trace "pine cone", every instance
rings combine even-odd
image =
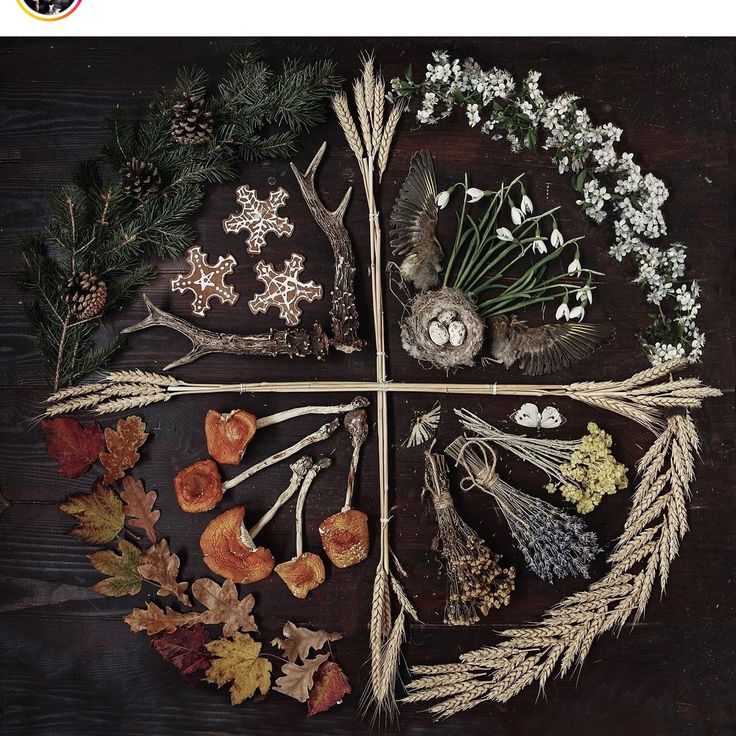
[[[124,166],[120,171],[124,191],[130,196],[136,199],[141,200],[150,195],[155,194],[160,190],[161,178],[158,169],[154,164],[146,162],[140,162],[134,158]]]
[[[189,95],[180,101],[174,104],[172,114],[172,136],[178,143],[186,145],[195,145],[209,140],[213,133],[213,118],[212,113],[205,110],[205,100]]]
[[[94,317],[100,313],[104,307],[107,297],[107,288],[105,283],[97,276],[85,272],[81,272],[69,278],[66,291],[66,298],[70,311],[79,319],[88,319]]]

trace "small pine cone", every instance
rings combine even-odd
[[[186,145],[193,145],[205,142],[211,138],[213,133],[213,118],[212,113],[205,110],[205,100],[189,95],[173,105],[172,116],[172,136],[178,143]]]
[[[79,319],[89,319],[98,315],[104,307],[107,299],[107,286],[98,276],[82,272],[70,278],[67,284],[66,298],[70,311]]]
[[[134,158],[119,171],[121,173],[123,190],[130,196],[136,199],[141,200],[150,195],[156,194],[160,190],[161,178],[158,169],[154,164],[146,162],[141,162]]]

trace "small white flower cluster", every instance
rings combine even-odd
[[[650,173],[644,174],[631,153],[617,153],[615,149],[623,131],[611,123],[596,126],[575,95],[564,93],[553,99],[548,99],[539,88],[540,72],[530,71],[518,89],[508,71],[495,68],[485,72],[474,59],[451,59],[446,51],[435,51],[421,84],[394,78],[392,82],[392,96],[424,95],[416,118],[420,123],[433,124],[449,115],[456,105],[462,105],[470,127],[478,126],[495,140],[506,138],[515,153],[526,147],[535,150],[539,128],[546,134],[542,147],[551,151],[560,174],[571,172],[577,175],[576,187],[581,195],[577,202],[587,216],[600,224],[610,213],[614,214],[614,241],[609,254],[618,261],[629,255],[636,261],[639,271],[636,281],[645,291],[647,301],[657,306],[660,315],[641,341],[650,358],[655,364],[675,356],[686,356],[693,362],[701,357],[705,338],[694,323],[699,307],[697,285],[678,285],[684,276],[685,247],[678,243],[663,251],[646,242],[667,234],[662,208],[669,194],[664,182]],[[607,187],[601,180],[602,176],[611,181]],[[484,109],[489,116],[482,121]]]

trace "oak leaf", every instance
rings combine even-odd
[[[299,657],[305,662],[309,655],[310,649],[319,650],[329,641],[335,641],[342,638],[342,634],[336,632],[330,633],[323,630],[315,631],[297,626],[288,620],[283,629],[284,638],[275,638],[271,643],[283,650],[288,662],[295,662]]]
[[[328,659],[329,654],[322,654],[306,660],[302,665],[287,661],[282,667],[283,676],[279,677],[275,682],[274,690],[302,702],[307,702],[317,669]]]
[[[58,474],[64,477],[75,478],[85,474],[104,449],[104,442],[101,427],[95,422],[85,428],[73,418],[57,418],[42,421],[42,426],[47,454],[59,463]]]
[[[157,540],[155,525],[160,517],[160,511],[153,508],[157,498],[157,494],[154,490],[146,492],[142,482],[127,475],[122,478],[123,489],[120,494],[124,503],[123,510],[130,526],[144,531],[148,539],[154,544]]]
[[[141,590],[143,578],[137,569],[141,562],[142,552],[134,545],[122,539],[117,543],[120,554],[116,554],[114,550],[102,550],[87,556],[95,568],[102,573],[109,576],[95,584],[92,589],[106,596],[115,597],[137,594]]]
[[[113,540],[122,529],[124,524],[124,518],[121,499],[113,490],[98,481],[95,485],[92,492],[72,494],[62,501],[59,506],[60,510],[75,517],[78,522],[78,526],[70,530],[69,534],[91,545],[104,545]]]
[[[148,436],[145,424],[139,416],[130,416],[118,421],[116,430],[108,427],[104,431],[104,436],[107,452],[103,451],[99,454],[100,461],[107,471],[104,477],[104,482],[108,484],[124,476],[124,471],[134,467],[140,457],[137,451],[143,444]]]
[[[322,663],[316,674],[313,685],[310,691],[307,704],[309,717],[328,710],[333,706],[341,701],[345,695],[350,694],[352,690],[347,677],[338,663],[331,661]]]
[[[270,688],[271,662],[260,656],[261,644],[253,640],[249,634],[237,633],[231,639],[219,639],[206,644],[207,650],[215,657],[206,673],[205,680],[220,687],[231,682],[230,691],[231,704],[236,705],[253,696],[257,690],[264,696]]]
[[[201,614],[201,621],[206,624],[223,624],[223,637],[229,637],[239,630],[245,632],[258,630],[254,618],[251,614],[255,601],[252,593],[239,600],[238,591],[234,583],[230,580],[225,580],[222,586],[209,578],[202,578],[197,580],[192,584],[191,591],[195,598],[208,609],[205,613]]]
[[[133,632],[144,631],[150,635],[154,635],[163,632],[171,633],[184,626],[189,626],[200,622],[200,614],[195,612],[180,613],[168,607],[164,610],[154,603],[148,602],[145,609],[135,609],[124,617],[124,621],[128,624]]]
[[[165,660],[176,667],[181,675],[188,675],[198,671],[207,669],[211,661],[211,655],[204,646],[210,639],[209,633],[201,623],[193,626],[181,628],[172,633],[160,633],[151,640],[151,645],[161,656]]]
[[[137,569],[143,578],[159,585],[158,596],[174,595],[183,604],[189,607],[190,601],[185,592],[189,583],[177,581],[180,565],[180,560],[178,556],[170,552],[167,540],[163,539],[153,545],[144,553],[142,561]]]

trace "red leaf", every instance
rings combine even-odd
[[[314,683],[310,691],[307,703],[309,717],[328,710],[343,699],[345,695],[350,694],[352,690],[346,675],[338,664],[332,661],[328,661],[321,664],[314,679]]]
[[[84,427],[72,418],[56,418],[42,421],[47,454],[59,463],[58,473],[62,476],[72,478],[78,477],[86,473],[105,448],[102,430],[97,423]]]
[[[170,634],[162,633],[152,638],[151,645],[165,660],[176,667],[182,675],[188,675],[198,671],[207,669],[210,664],[211,656],[204,646],[210,639],[209,633],[202,624],[197,624],[191,627],[180,628]]]

